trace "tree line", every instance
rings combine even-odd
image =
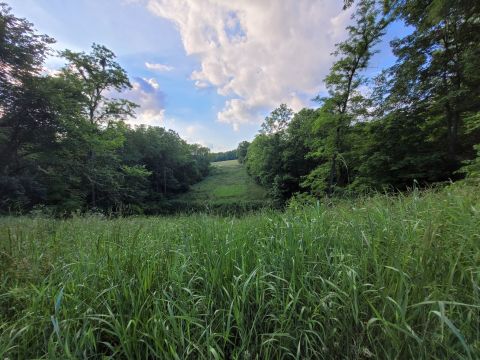
[[[6,4],[0,3],[0,212],[24,212],[39,206],[58,214],[88,209],[119,211],[131,213],[152,213],[166,211],[170,196],[184,191],[207,175],[209,167],[209,150],[199,145],[186,143],[173,131],[158,127],[141,126],[132,128],[125,121],[134,116],[137,105],[127,100],[114,96],[132,87],[125,70],[117,63],[115,53],[103,46],[94,44],[89,53],[66,50],[58,54],[65,59],[66,65],[57,73],[49,75],[43,72],[44,61],[52,51],[50,45],[55,42],[51,37],[37,34],[27,20],[14,16]]]
[[[314,110],[306,108],[296,113],[283,104],[267,116],[259,133],[248,147],[245,162],[249,173],[261,184],[267,187],[279,205],[296,193],[309,193],[316,196],[362,193],[369,190],[404,190],[412,187],[460,179],[466,175],[480,174],[480,65],[480,2],[465,0],[409,0],[387,1],[362,0],[357,2],[352,25],[348,27],[348,39],[336,45],[334,63],[325,79],[328,95],[315,97],[320,106]],[[381,40],[390,24],[400,21],[411,29],[408,35],[392,41],[390,45],[396,60],[392,66],[371,77],[365,74]],[[354,1],[345,1],[345,7],[351,6]]]
[[[223,152],[211,153],[209,154],[209,158],[211,162],[215,162],[231,160],[236,160],[237,158],[237,150],[235,149]]]

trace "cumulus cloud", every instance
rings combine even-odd
[[[53,68],[48,66],[42,66],[41,73],[48,76],[58,76],[61,74],[61,70],[57,68]]]
[[[171,66],[165,64],[157,63],[152,63],[146,62],[145,64],[146,68],[153,71],[164,72],[168,72],[173,70],[174,68]]]
[[[148,0],[122,0],[121,4],[124,5],[141,4],[146,3],[144,2]]]
[[[181,138],[189,143],[194,144],[198,144],[202,146],[207,147],[211,149],[215,145],[205,140],[205,132],[207,129],[202,125],[198,123],[193,123],[177,120],[179,119],[169,118],[168,121],[168,128],[174,130],[179,134]]]
[[[179,133],[187,142],[199,144],[206,147],[210,147],[209,146],[208,142],[204,140],[201,136],[202,131],[204,127],[198,124],[190,124],[183,129],[179,129]]]
[[[119,93],[108,94],[107,96],[115,98],[118,97],[127,99],[133,102],[140,106],[136,110],[136,117],[127,121],[132,125],[138,125],[161,126],[176,131],[185,140],[190,143],[195,143],[212,148],[214,145],[204,140],[205,136],[205,131],[208,129],[199,123],[195,123],[182,121],[167,116],[165,112],[165,95],[158,82],[155,78],[148,78],[136,77],[131,81],[132,89]]]
[[[155,14],[174,22],[179,30],[185,50],[188,55],[195,55],[200,61],[200,67],[191,73],[191,78],[198,88],[214,86],[220,95],[225,96],[225,106],[217,115],[219,121],[230,124],[237,130],[242,124],[260,122],[264,115],[282,102],[297,110],[306,105],[311,98],[321,90],[322,81],[331,66],[334,44],[345,36],[345,26],[349,19],[349,13],[342,11],[342,2],[337,0],[275,0],[269,1],[247,0],[238,1],[224,0],[148,0],[148,8]]]
[[[140,106],[136,111],[136,118],[129,121],[130,124],[137,125],[142,124],[159,126],[160,125],[164,125],[165,116],[164,103],[165,96],[156,79],[152,78],[145,78],[135,77],[132,82],[132,89],[121,94],[122,97],[134,102]]]

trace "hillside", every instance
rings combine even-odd
[[[208,176],[200,182],[192,186],[190,191],[180,196],[176,199],[176,203],[182,203],[184,207],[199,208],[197,207],[229,208],[243,206],[250,208],[257,208],[269,203],[266,190],[254,182],[252,178],[247,173],[245,167],[236,160],[230,160],[228,161],[214,162]]]

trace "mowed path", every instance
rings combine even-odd
[[[199,183],[192,186],[191,190],[180,197],[180,200],[187,202],[206,203],[217,204],[267,200],[266,190],[253,181],[253,180],[247,173],[245,167],[236,160],[230,160],[228,161],[216,162],[212,163],[212,168],[209,176]]]

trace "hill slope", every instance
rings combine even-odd
[[[245,167],[236,160],[225,161],[212,163],[212,167],[210,175],[202,181],[194,185],[190,191],[180,196],[177,200],[190,204],[220,205],[246,203],[255,204],[268,202],[266,190],[253,181],[253,180],[247,173]]]
[[[209,176],[197,184],[193,185],[191,190],[180,197],[180,199],[185,201],[206,202],[216,203],[217,202],[229,202],[257,200],[266,200],[266,193],[264,189],[253,181],[251,177],[247,174],[245,167],[236,160],[229,160],[227,161],[221,161],[212,163],[212,169]]]

